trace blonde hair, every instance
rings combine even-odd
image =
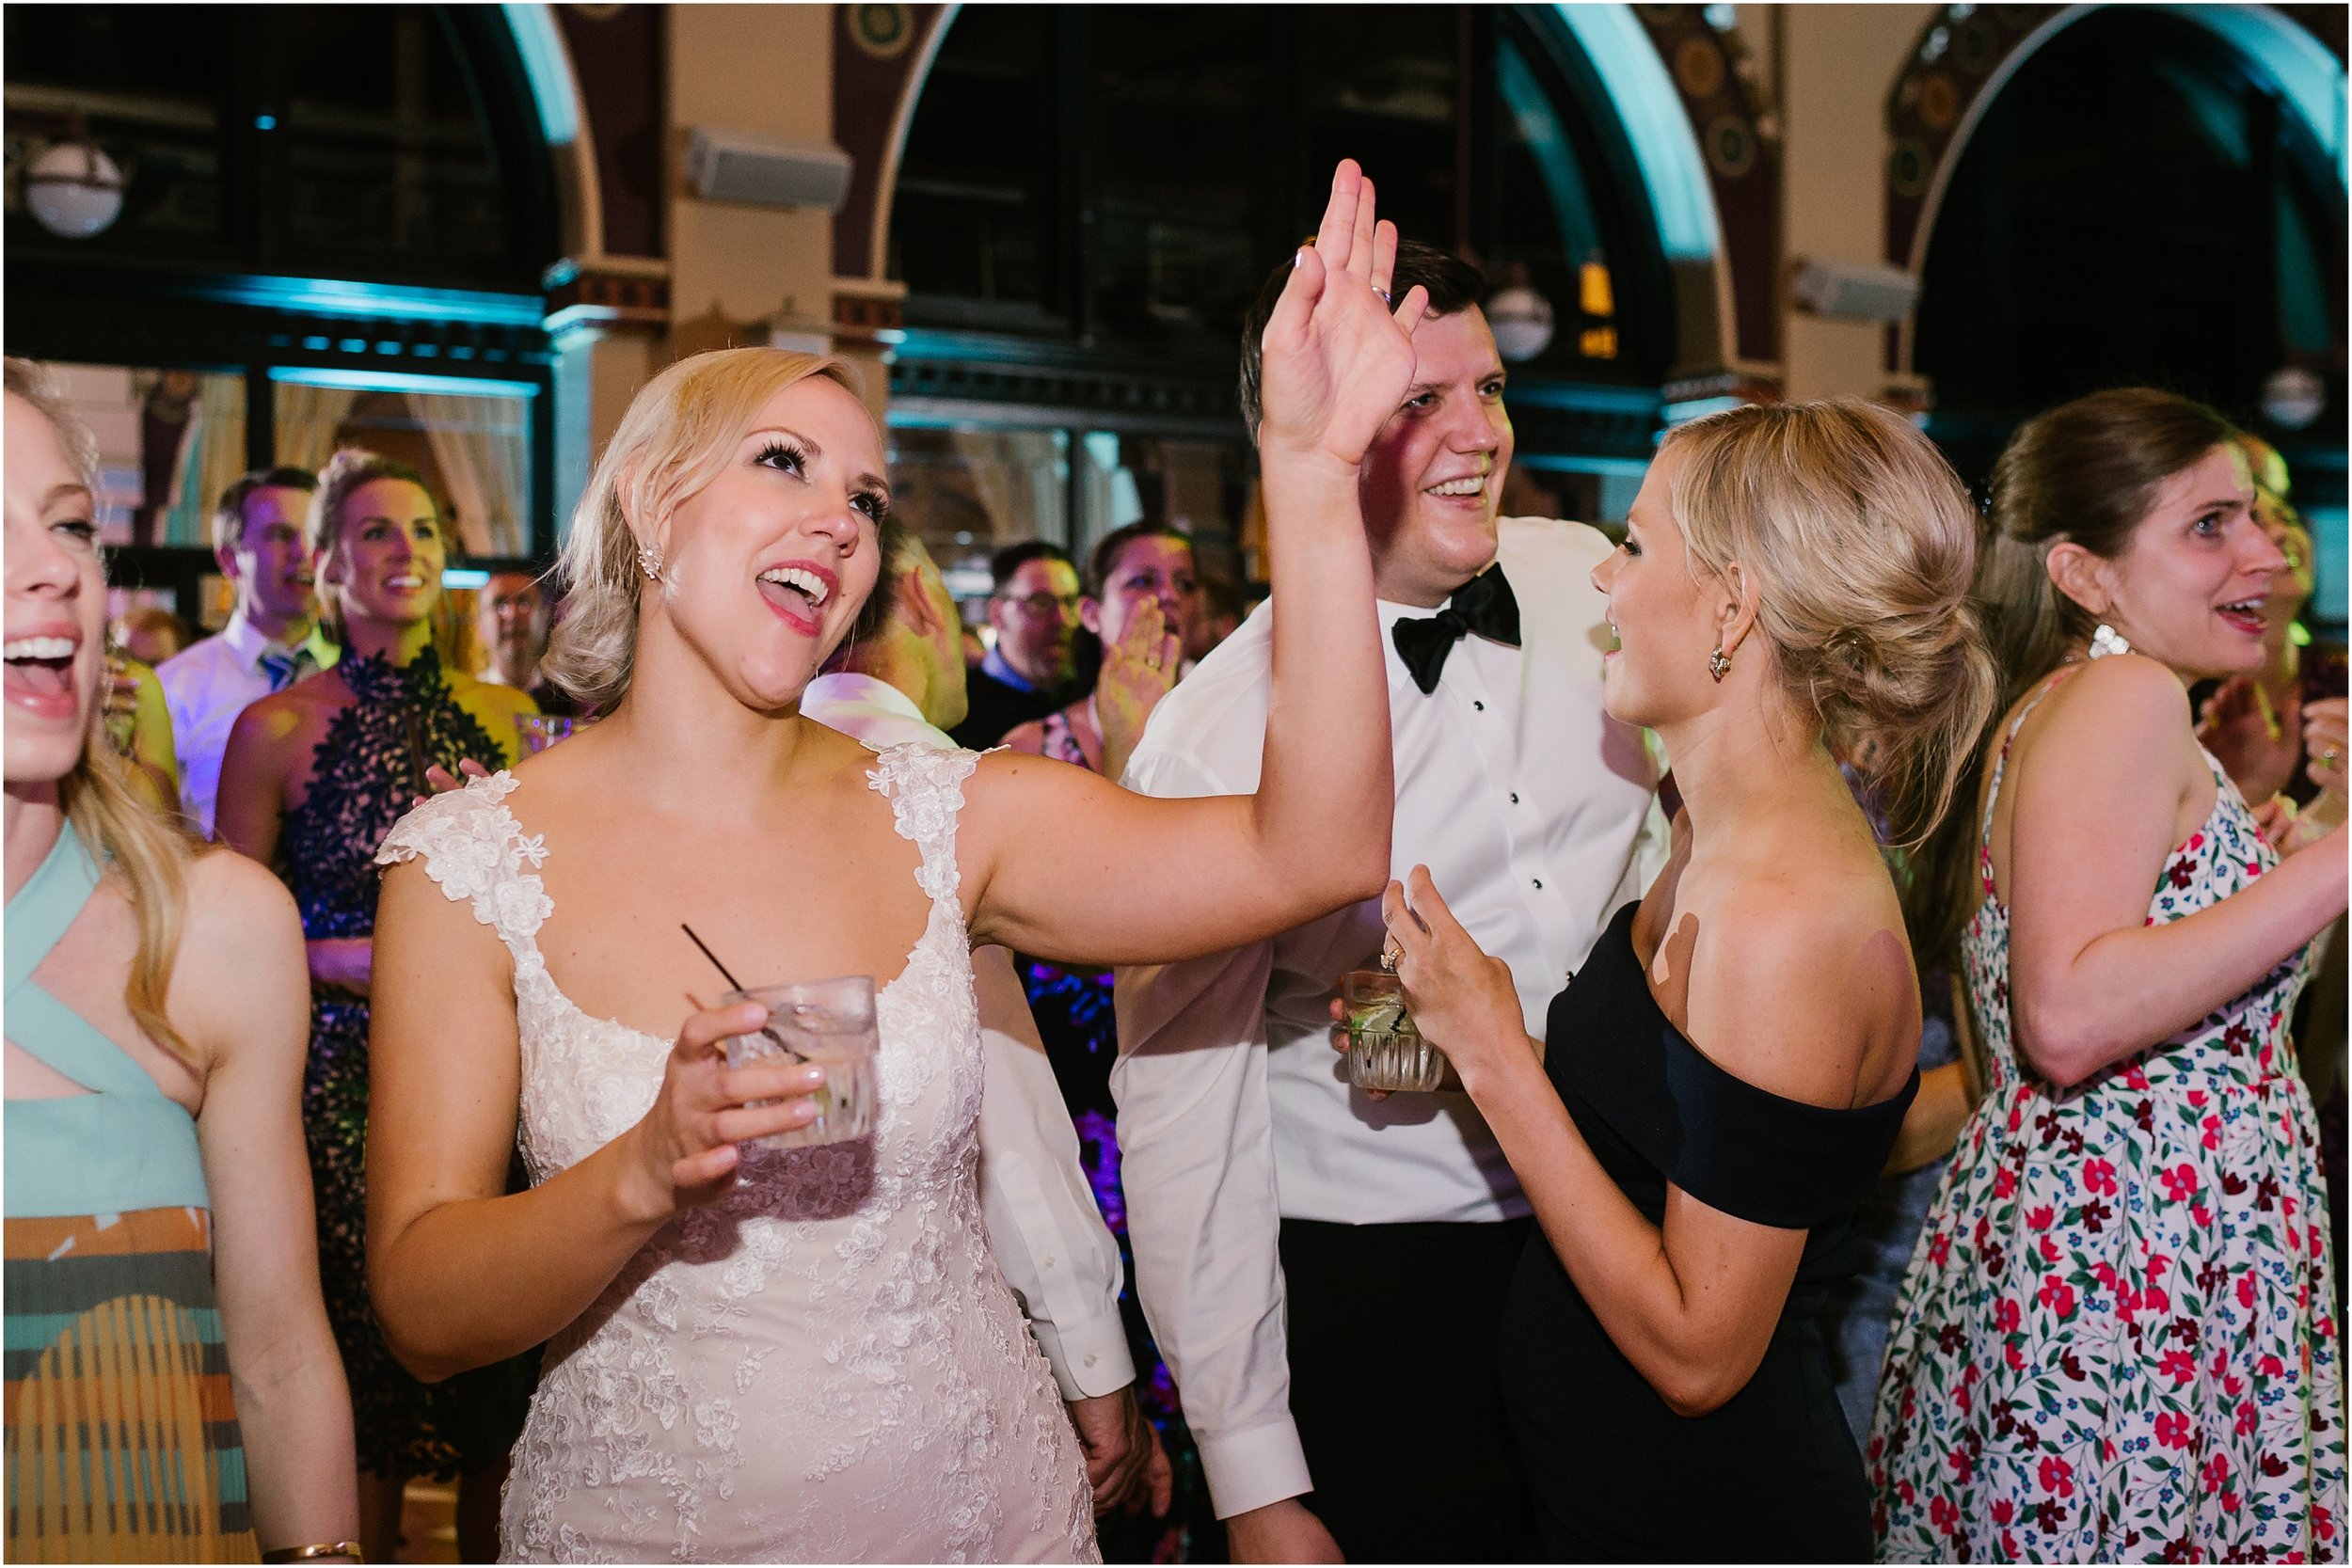
[[[1965,490],[1941,455],[1906,419],[1858,399],[1737,407],[1675,429],[1661,447],[1680,456],[1672,499],[1693,562],[1720,575],[1734,563],[1756,585],[1756,621],[1786,689],[1820,725],[1833,751],[1878,785],[1900,847],[1918,844],[1948,812],[1972,743],[1991,713],[1997,685],[1969,596],[1975,567],[1979,522]]]
[[[178,823],[154,814],[133,789],[126,762],[117,754],[105,734],[103,703],[92,703],[89,727],[74,768],[58,783],[59,802],[80,839],[102,866],[110,861],[127,884],[139,932],[123,992],[129,1012],[150,1038],[185,1060],[194,1054],[167,1015],[166,1008],[185,906],[185,868],[196,848]],[[23,399],[51,423],[80,478],[97,496],[98,448],[90,431],[68,411],[39,365],[12,356],[5,360],[5,391]]]
[[[828,377],[855,397],[862,391],[853,369],[838,358],[759,347],[708,351],[673,363],[638,392],[599,460],[575,512],[558,563],[565,602],[541,667],[548,679],[580,703],[608,709],[627,692],[631,679],[639,620],[639,594],[648,586],[640,564],[637,519],[651,545],[673,512],[718,478],[759,409],[779,391],[813,375]],[[879,580],[852,627],[851,638],[872,630],[888,599]],[[882,541],[884,579],[896,553],[897,530],[885,521]]]

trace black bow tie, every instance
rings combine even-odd
[[[1513,591],[1498,563],[1461,587],[1434,617],[1397,620],[1391,632],[1401,659],[1422,694],[1434,693],[1448,657],[1462,637],[1470,632],[1515,648],[1520,644],[1519,610]]]

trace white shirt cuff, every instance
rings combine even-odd
[[[1223,1519],[1312,1491],[1312,1483],[1294,1421],[1285,1418],[1214,1439],[1195,1432],[1216,1517]]]
[[[1065,1402],[1113,1393],[1136,1382],[1136,1369],[1120,1315],[1116,1311],[1095,1314],[1076,1323],[1030,1320],[1029,1327],[1050,1367]]]

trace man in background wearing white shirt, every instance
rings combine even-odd
[[[294,467],[249,471],[228,487],[214,513],[212,528],[216,562],[236,591],[236,608],[223,630],[164,663],[157,672],[170,717],[181,770],[183,808],[206,838],[213,836],[221,760],[234,721],[247,705],[334,662],[336,650],[315,635],[310,557],[303,541],[303,518],[317,481],[310,472]]]
[[[1154,1338],[1173,1370],[1236,1561],[1528,1560],[1537,1547],[1498,1386],[1495,1330],[1533,1221],[1516,1179],[1468,1097],[1453,1090],[1374,1100],[1347,1086],[1327,1009],[1341,974],[1376,965],[1385,931],[1376,898],[1254,946],[1185,963],[1118,972],[1120,1059],[1113,1074],[1138,1288]],[[1396,800],[1391,860],[1396,877],[1423,863],[1473,938],[1513,967],[1530,1031],[1541,1037],[1549,1004],[1622,902],[1638,896],[1665,852],[1654,768],[1639,732],[1607,720],[1599,701],[1606,604],[1588,576],[1613,546],[1582,524],[1497,516],[1512,445],[1501,359],[1478,303],[1484,280],[1458,258],[1409,243],[1400,246],[1392,289],[1428,288],[1412,390],[1368,452],[1359,482],[1388,646]],[[1268,716],[1272,603],[1264,604],[1160,705],[1124,779],[1159,797],[1254,790]],[[1243,415],[1256,429],[1258,343],[1286,261],[1244,328]]]
[[[1120,1311],[1124,1266],[1081,1166],[1079,1144],[1009,954],[999,946],[976,947],[973,963],[984,1056],[985,1085],[978,1123],[981,1199],[991,1245],[1056,1376],[1086,1454],[1098,1511],[1144,1505],[1164,1515],[1170,1502],[1171,1473],[1133,1390],[1136,1373]],[[807,685],[800,712],[878,750],[908,742],[948,748],[954,744],[945,731],[962,719],[966,701],[960,617],[934,564],[920,541],[908,538],[877,591],[892,595],[889,616],[875,635],[837,651],[829,672]]]

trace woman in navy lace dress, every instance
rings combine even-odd
[[[425,793],[428,767],[515,760],[516,717],[536,711],[527,694],[444,669],[432,642],[445,549],[438,512],[420,476],[405,466],[359,451],[343,451],[326,468],[308,526],[326,614],[340,621],[345,655],[337,667],[249,705],[236,722],[224,759],[217,830],[226,842],[280,873],[299,903],[312,972],[311,1036],[303,1092],[326,1298],[352,1390],[367,1554],[389,1561],[397,1544],[403,1482],[410,1476],[461,1477],[461,1552],[467,1561],[494,1555],[496,1491],[527,1408],[534,1370],[524,1357],[428,1387],[411,1377],[389,1354],[373,1321],[364,1276],[364,1161],[372,938],[379,879],[373,855],[396,820]]]

